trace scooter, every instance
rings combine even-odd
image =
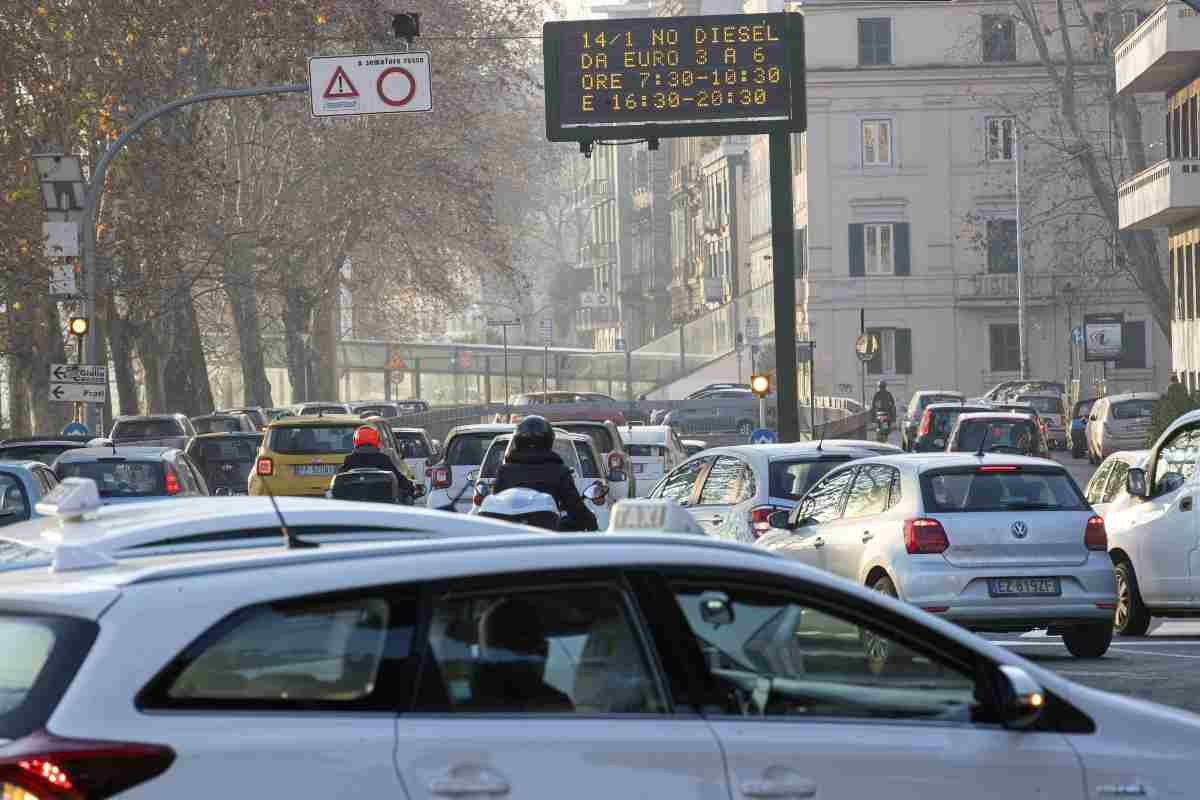
[[[387,470],[363,468],[337,473],[331,478],[326,497],[334,499],[413,505],[417,499],[424,495],[424,487],[417,487],[404,491],[395,475]]]
[[[562,517],[557,504],[550,495],[527,488],[514,488],[486,496],[479,508],[478,516],[502,520],[558,532],[561,528]]]
[[[886,443],[891,431],[891,423],[889,415],[884,411],[876,411],[877,437],[877,441],[881,443]]]

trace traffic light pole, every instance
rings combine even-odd
[[[778,412],[778,440],[783,443],[799,441],[799,413],[795,292],[795,259],[791,132],[773,132],[769,136],[770,183],[774,296],[774,324],[776,348],[776,381]]]

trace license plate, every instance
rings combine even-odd
[[[338,465],[328,464],[298,465],[294,467],[294,473],[298,476],[327,476],[335,474],[338,470]]]
[[[638,463],[634,463],[634,474],[641,474],[644,470],[644,464]]]
[[[1028,597],[1061,596],[1060,579],[1056,577],[1040,578],[1014,577],[989,579],[989,594],[994,597],[1019,597],[1023,596]]]

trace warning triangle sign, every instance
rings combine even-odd
[[[355,98],[359,96],[358,92],[350,80],[343,67],[338,66],[330,80],[323,96],[325,99],[348,98]]]

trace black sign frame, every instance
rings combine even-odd
[[[719,15],[722,20],[738,20],[742,25],[773,24],[783,31],[783,42],[785,54],[784,74],[788,83],[787,89],[790,100],[788,118],[698,121],[672,118],[663,122],[639,121],[626,124],[563,125],[560,108],[563,98],[562,44],[564,36],[574,33],[581,21],[545,23],[543,29],[543,49],[547,137],[549,141],[587,144],[600,140],[650,139],[696,136],[714,136],[803,132],[807,127],[803,15],[795,13],[767,13],[763,14]],[[689,27],[710,27],[711,16],[596,20],[597,25],[604,24]]]

